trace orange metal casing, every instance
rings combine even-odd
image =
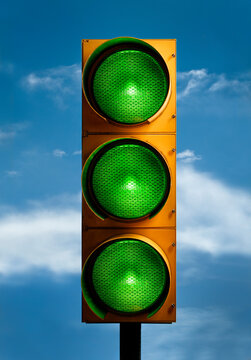
[[[176,321],[176,40],[143,40],[155,48],[161,55],[165,61],[169,70],[171,88],[167,105],[161,113],[149,122],[134,126],[124,126],[111,123],[98,114],[90,105],[82,91],[82,167],[94,150],[104,143],[113,139],[124,138],[132,138],[147,142],[159,151],[167,163],[171,177],[171,186],[169,196],[163,208],[152,218],[139,221],[123,222],[107,218],[102,221],[90,208],[82,195],[82,267],[91,253],[102,243],[115,236],[130,234],[145,236],[155,242],[165,254],[168,260],[171,277],[170,290],[164,303],[154,315],[148,318],[147,314],[130,316],[124,316],[107,313],[104,319],[99,318],[89,307],[82,295],[82,321],[90,323],[131,322],[160,323],[170,323]],[[82,71],[87,60],[94,50],[108,40],[82,40]]]
[[[108,218],[104,220],[100,219],[89,207],[84,198],[82,202],[86,205],[83,214],[83,223],[86,228],[93,227],[120,227],[125,225],[129,228],[137,226],[138,227],[176,227],[176,180],[175,167],[176,159],[175,144],[175,135],[147,135],[143,134],[131,135],[119,135],[112,134],[110,135],[90,135],[84,138],[83,143],[83,159],[84,163],[94,150],[99,146],[112,139],[125,138],[132,138],[141,140],[148,143],[157,149],[165,159],[169,168],[171,179],[171,186],[168,198],[165,204],[158,214],[149,220],[149,218],[139,221],[133,221],[129,222],[119,221]]]
[[[89,255],[101,244],[113,237],[127,235],[128,233],[146,237],[156,243],[157,246],[164,252],[168,262],[168,266],[170,273],[170,288],[164,303],[158,311],[148,319],[148,314],[133,315],[119,315],[108,312],[105,317],[104,320],[97,316],[89,307],[83,297],[83,304],[82,321],[89,323],[110,323],[131,322],[154,323],[170,323],[176,321],[176,308],[173,306],[176,305],[176,234],[175,229],[154,229],[144,228],[142,229],[136,228],[128,230],[126,226],[124,228],[116,229],[91,229],[83,232],[85,239],[82,249],[82,259],[84,264]]]

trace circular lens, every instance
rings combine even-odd
[[[93,94],[97,105],[103,114],[107,117],[117,122],[127,124],[135,124],[143,122],[151,117],[160,109],[164,102],[167,95],[168,87],[168,83],[166,75],[162,67],[154,57],[145,52],[137,50],[125,50],[118,51],[105,58],[97,68],[93,80]]]
[[[137,219],[149,216],[160,209],[166,201],[170,188],[170,176],[167,165],[161,155],[151,146],[141,141],[132,139],[120,139],[108,143],[101,148],[93,159],[89,168],[87,179],[89,183],[89,187],[94,203],[104,212],[109,216],[122,219]]]
[[[132,239],[125,239],[112,242],[99,251],[99,255],[95,258],[92,269],[92,283],[94,291],[104,305],[113,310],[120,312],[134,313],[144,311],[153,306],[158,306],[158,302],[162,300],[169,288],[169,274],[167,268],[163,259],[157,251],[151,246],[141,241]]]

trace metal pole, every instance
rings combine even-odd
[[[141,358],[141,323],[120,323],[120,360],[140,360]]]

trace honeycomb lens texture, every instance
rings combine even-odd
[[[117,122],[127,124],[135,124],[143,122],[151,117],[160,109],[164,102],[167,95],[169,85],[166,75],[158,61],[152,56],[142,51],[136,50],[122,50],[114,53],[107,57],[98,67],[95,73],[93,81],[93,95],[98,106],[104,115]]]
[[[162,202],[170,185],[165,167],[159,156],[149,148],[137,143],[126,142],[119,145],[115,145],[104,152],[95,165],[92,178],[92,187],[96,200],[103,210],[113,216],[124,219],[137,219],[151,214]]]
[[[110,308],[116,311],[122,312],[133,313],[143,311],[152,306],[162,295],[169,277],[167,277],[167,269],[163,260],[159,253],[151,246],[139,240],[126,239],[114,242],[106,247],[97,257],[93,266],[92,279],[95,292],[103,303]]]

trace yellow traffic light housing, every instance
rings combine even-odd
[[[83,116],[82,129],[82,161],[83,165],[82,180],[83,197],[82,206],[82,256],[83,322],[145,322],[170,323],[175,321],[176,289],[176,147],[176,46],[175,40],[142,40],[131,38],[117,38],[110,40],[83,40],[82,45],[83,84],[82,103]]]

